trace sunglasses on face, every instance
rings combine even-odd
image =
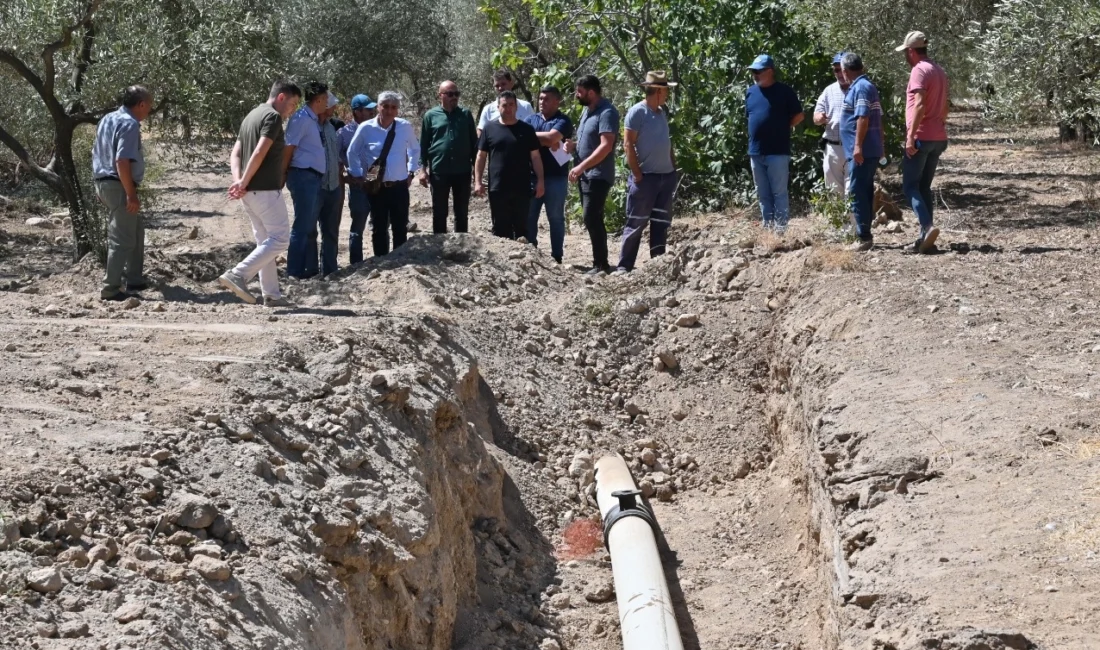
[[[461,93],[460,91],[445,91],[440,94],[450,98],[456,98],[460,97]]]

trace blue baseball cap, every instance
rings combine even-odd
[[[767,54],[761,54],[755,58],[750,66],[747,69],[754,70],[775,69],[775,64],[773,58]]]
[[[372,100],[367,94],[358,94],[352,98],[350,105],[353,110],[364,109],[374,109],[377,107],[377,103]]]
[[[842,51],[837,53],[834,57],[832,61],[832,65],[840,65],[844,56],[848,52]]]

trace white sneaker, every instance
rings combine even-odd
[[[221,275],[218,279],[221,285],[235,294],[245,302],[249,304],[255,304],[257,301],[255,296],[249,292],[243,279],[233,271],[227,271]]]

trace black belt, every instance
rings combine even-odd
[[[112,181],[121,182],[119,176],[105,176],[103,177],[94,178],[94,182],[105,181]]]
[[[823,138],[823,139],[826,143],[831,145],[838,146],[842,144],[841,141],[834,141]]]

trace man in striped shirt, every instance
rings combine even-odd
[[[878,90],[864,73],[864,66],[860,56],[853,53],[846,53],[841,62],[843,73],[850,85],[844,101],[841,131],[841,138],[847,163],[848,180],[848,197],[855,220],[859,241],[852,245],[853,251],[867,251],[873,247],[872,227],[874,196],[874,179],[879,159],[884,155],[884,143],[882,125],[882,109]]]

